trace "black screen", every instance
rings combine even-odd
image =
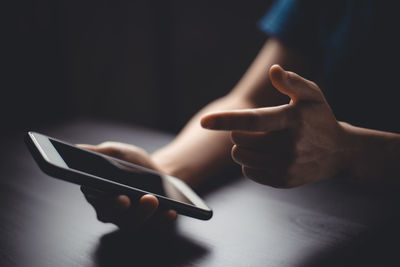
[[[145,191],[162,196],[168,197],[178,201],[193,205],[193,203],[177,188],[172,184],[169,180],[174,178],[147,171],[146,169],[136,165],[127,163],[110,157],[89,152],[76,147],[72,146],[50,139],[49,139],[69,168],[73,169],[93,175]]]

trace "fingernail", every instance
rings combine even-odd
[[[214,118],[208,118],[206,117],[201,120],[201,126],[204,128],[210,129],[214,128],[214,127],[216,123]]]
[[[287,74],[286,70],[284,69],[280,66],[279,65],[280,70],[279,74],[281,79],[285,81],[286,82],[290,82],[289,78],[288,80],[289,76]]]

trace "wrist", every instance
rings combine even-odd
[[[174,175],[173,171],[170,165],[166,159],[168,159],[168,157],[164,155],[164,157],[162,151],[157,151],[152,154],[151,155],[152,160],[157,167],[158,171],[162,173],[170,175]]]
[[[159,172],[172,176],[173,176],[182,180],[189,184],[190,184],[190,180],[189,176],[185,170],[186,169],[181,167],[183,166],[178,166],[177,161],[179,162],[179,159],[177,159],[170,154],[167,149],[164,148],[160,150],[155,152],[151,155],[153,162],[157,165],[158,169]]]
[[[362,162],[362,156],[364,152],[364,146],[361,144],[362,142],[358,133],[357,132],[357,127],[345,122],[339,122],[340,125],[343,131],[343,162],[344,167],[343,169],[344,173],[347,177],[356,178],[361,177],[360,172],[359,163]]]

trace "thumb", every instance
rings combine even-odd
[[[78,147],[92,151],[103,154],[109,156],[127,161],[130,161],[128,157],[129,155],[126,150],[126,149],[122,144],[115,142],[104,142],[98,145],[81,144],[77,144]]]
[[[107,141],[95,146],[84,144],[86,145],[80,144],[78,145],[79,147],[90,150],[110,156],[116,158],[136,164],[148,168],[160,171],[158,167],[153,162],[150,155],[143,149],[133,145],[117,142]]]
[[[101,147],[100,149],[97,145],[85,144],[76,144],[77,148],[78,147],[92,151],[99,152],[101,151]]]
[[[270,69],[269,73],[271,81],[274,87],[283,94],[287,95],[291,98],[294,103],[301,100],[322,101],[325,99],[319,87],[313,82],[308,80],[293,72],[285,71],[281,66],[277,65],[273,65]]]

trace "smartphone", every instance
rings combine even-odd
[[[158,198],[160,208],[176,210],[180,214],[203,220],[209,220],[212,216],[212,211],[205,203],[188,185],[178,178],[168,175],[160,173],[154,170],[99,153],[87,150],[57,139],[35,132],[28,132],[25,136],[25,141],[33,157],[43,172],[53,177],[87,187],[107,192],[118,194],[124,194],[134,198],[138,198],[143,195],[148,194],[152,194]]]

